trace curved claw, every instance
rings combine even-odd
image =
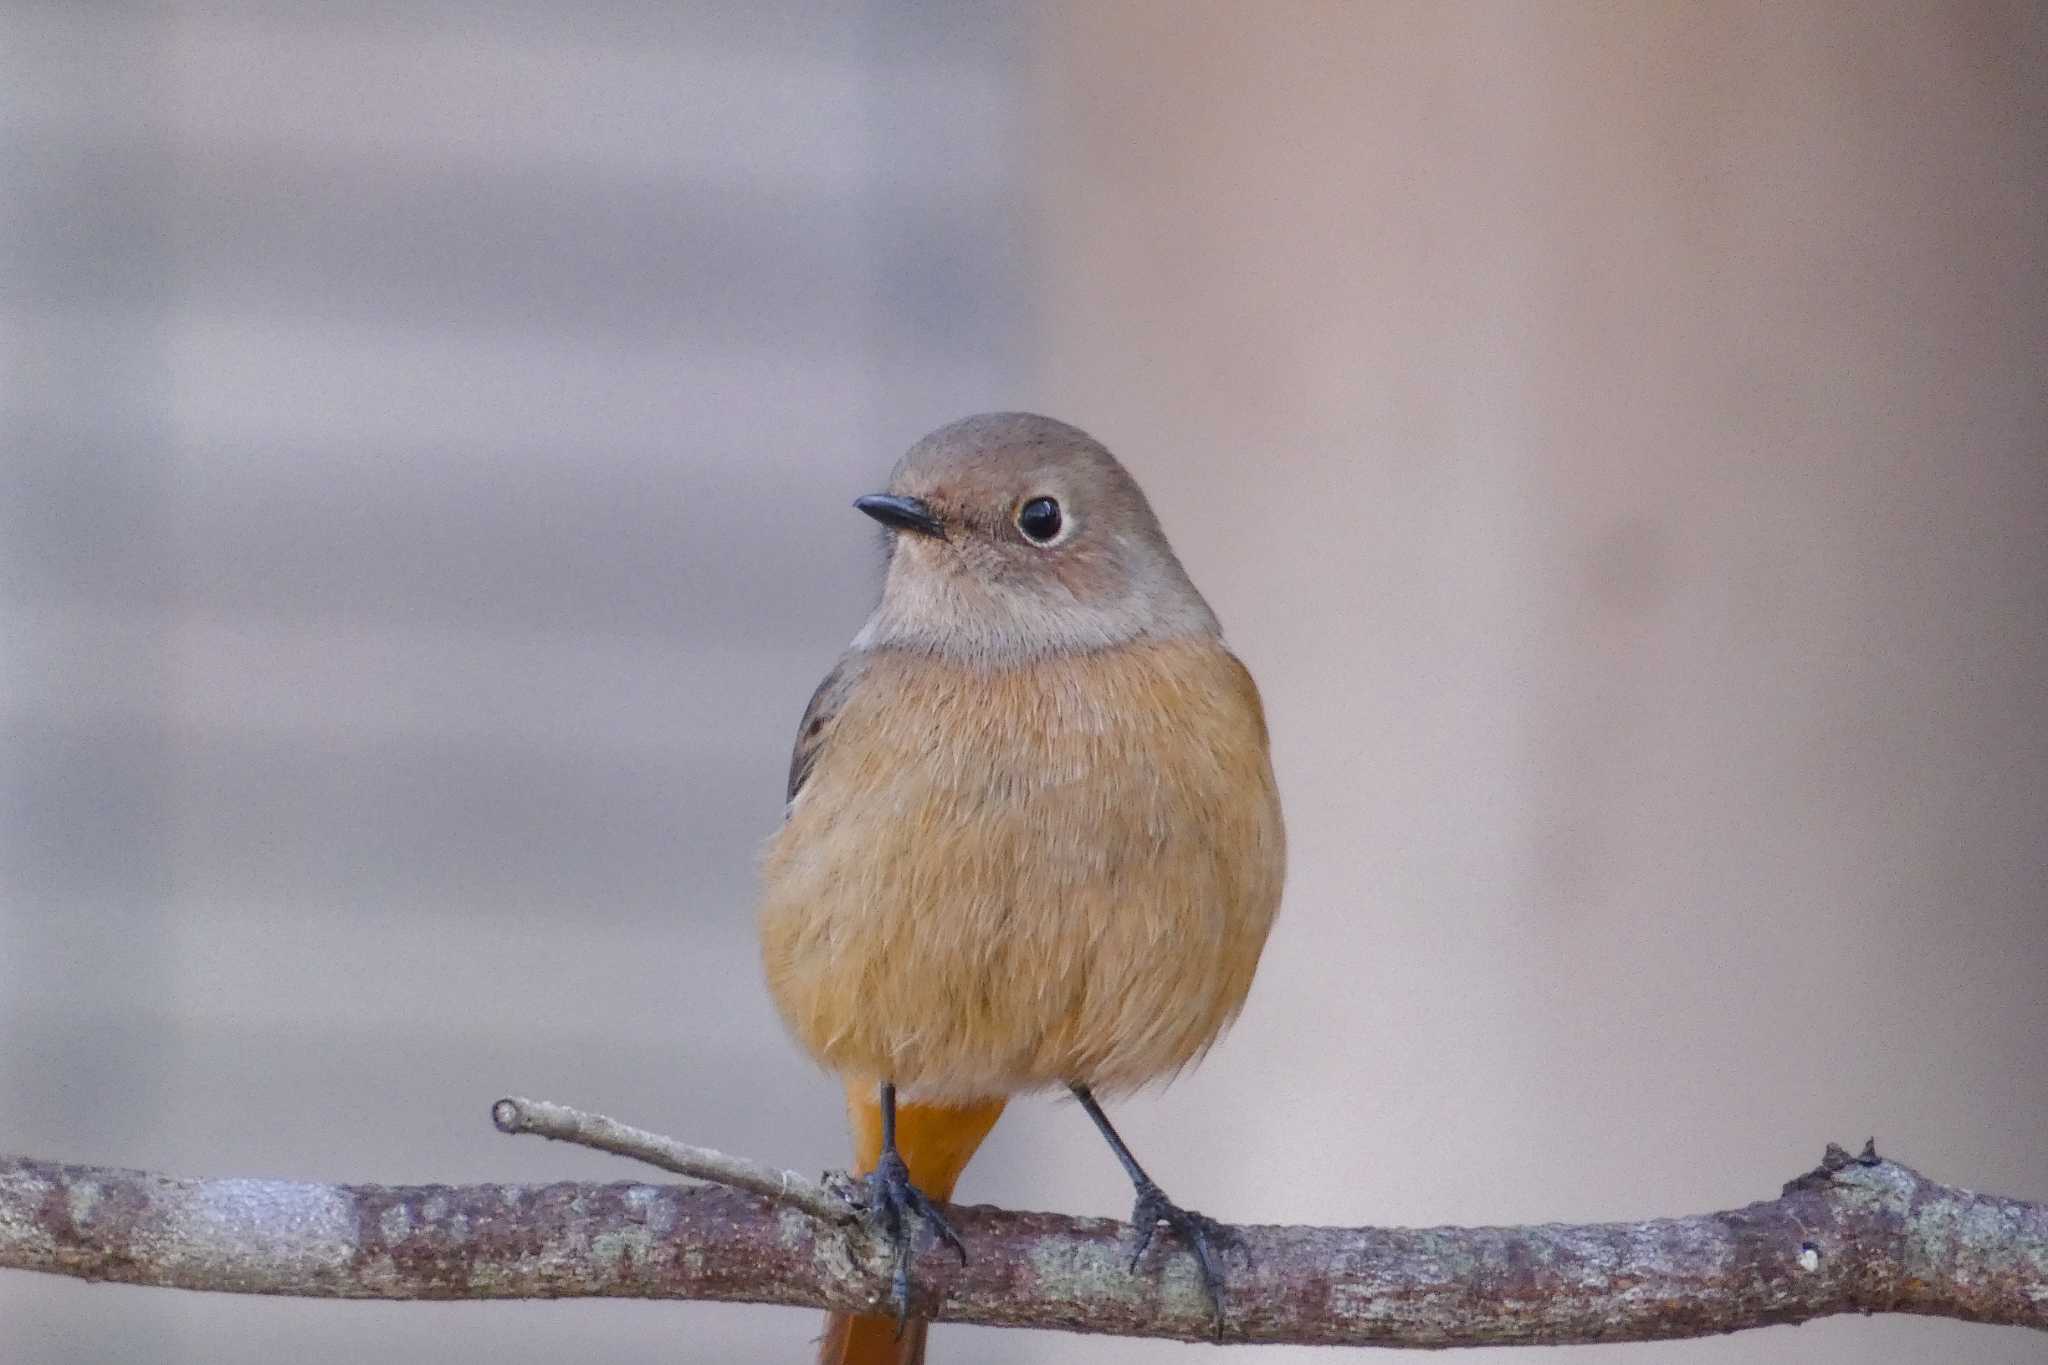
[[[909,1265],[915,1239],[911,1219],[955,1252],[964,1266],[968,1258],[962,1241],[935,1204],[911,1182],[907,1166],[895,1151],[884,1151],[874,1171],[866,1177],[870,1226],[888,1242],[896,1254],[890,1289],[896,1304],[897,1335],[899,1339],[908,1323],[911,1289]]]
[[[1172,1228],[1195,1259],[1205,1293],[1212,1310],[1216,1340],[1222,1341],[1224,1328],[1222,1252],[1241,1243],[1234,1230],[1195,1211],[1183,1209],[1171,1202],[1157,1186],[1147,1179],[1138,1185],[1132,1216],[1135,1240],[1129,1268],[1135,1274],[1162,1221]]]

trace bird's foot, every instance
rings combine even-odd
[[[1212,1309],[1216,1339],[1221,1342],[1224,1324],[1222,1263],[1224,1251],[1242,1246],[1242,1240],[1234,1229],[1195,1211],[1183,1209],[1171,1202],[1157,1186],[1148,1179],[1139,1181],[1131,1218],[1136,1238],[1129,1265],[1135,1273],[1161,1222],[1169,1226],[1195,1258],[1205,1294]]]
[[[897,1311],[897,1330],[899,1338],[908,1321],[911,1285],[909,1267],[916,1238],[914,1224],[921,1224],[923,1229],[954,1250],[964,1266],[967,1259],[962,1241],[934,1203],[911,1182],[907,1166],[894,1150],[884,1152],[875,1170],[867,1176],[867,1217],[871,1228],[889,1243],[895,1256],[891,1285]]]

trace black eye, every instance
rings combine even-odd
[[[1057,501],[1049,497],[1038,497],[1025,502],[1016,514],[1016,524],[1027,538],[1040,544],[1048,543],[1060,534],[1063,523],[1061,510]]]

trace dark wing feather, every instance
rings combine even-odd
[[[824,678],[814,692],[801,720],[792,755],[787,784],[786,801],[793,802],[814,768],[828,740],[834,719],[857,683],[861,673],[858,656],[850,654],[842,659]]]

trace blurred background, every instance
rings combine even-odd
[[[549,1096],[800,1169],[844,1161],[837,1093],[784,1039],[756,975],[751,860],[779,818],[787,750],[807,695],[873,601],[877,535],[846,505],[929,427],[988,407],[1036,408],[1088,427],[1132,466],[1266,694],[1293,843],[1288,902],[1242,1024],[1199,1072],[1120,1107],[1125,1133],[1176,1197],[1228,1219],[1417,1223],[1629,1218],[1741,1205],[1865,1135],[1942,1180],[2048,1198],[2048,241],[2048,11],[2038,4],[542,5],[3,4],[0,41],[0,1150],[198,1174],[397,1181],[634,1177],[625,1163],[492,1132],[485,1110],[501,1092]],[[696,1304],[344,1305],[181,1294],[0,1275],[5,1361],[804,1360],[816,1313]],[[2040,1361],[2037,1335],[1888,1317],[1601,1353],[1647,1362]],[[962,1187],[967,1200],[1121,1215],[1124,1178],[1071,1105],[1017,1104]],[[1186,1347],[940,1326],[935,1361],[1182,1361]]]

